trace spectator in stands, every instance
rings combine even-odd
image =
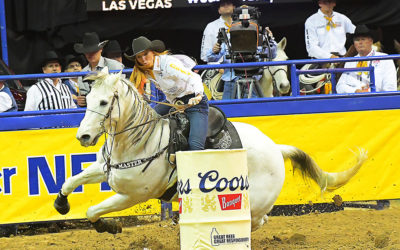
[[[30,87],[27,93],[27,97],[25,107],[25,111],[40,110],[65,109],[76,108],[76,106],[67,85],[63,84],[60,78],[43,78],[45,79],[40,79],[37,83]],[[45,57],[42,63],[42,69],[43,73],[47,74],[54,73],[61,73],[61,66],[60,59],[54,50],[45,52]]]
[[[0,82],[0,113],[5,112],[18,111],[18,107],[16,102],[10,90],[6,84],[2,79]]]
[[[72,54],[65,56],[65,67],[64,71],[67,72],[78,72],[82,71],[83,59],[81,56],[75,55],[70,55]],[[75,102],[76,104],[77,97],[79,94],[79,82],[81,82],[83,78],[79,77],[75,77],[73,78],[69,78],[63,81],[63,83],[67,85],[70,91]]]
[[[110,40],[105,46],[103,50],[103,56],[106,58],[112,59],[117,61],[121,63],[122,65],[122,51],[119,42],[116,40]]]
[[[342,56],[346,53],[345,42],[346,44],[346,33],[354,33],[355,27],[349,18],[344,15],[334,11],[333,10],[336,5],[336,0],[316,0],[320,8],[317,13],[314,14],[307,19],[305,23],[305,37],[306,47],[308,54],[311,58],[323,59],[328,58],[335,58]]]
[[[207,53],[214,47],[217,42],[217,38],[220,28],[224,28],[227,30],[229,29],[232,23],[232,16],[234,9],[240,5],[240,0],[222,0],[218,2],[216,2],[211,6],[218,7],[218,13],[221,15],[218,19],[208,23],[203,33],[201,48],[201,59],[205,62],[209,62],[207,57]]]
[[[101,56],[103,49],[107,41],[100,42],[100,40],[96,32],[92,32],[90,33],[85,33],[83,37],[83,43],[76,43],[74,46],[75,51],[78,53],[83,53],[85,56],[89,64],[81,70],[84,71],[98,71],[102,69],[107,66],[109,70],[121,70],[125,67],[121,63],[113,59],[105,58]],[[86,96],[90,90],[90,86],[91,82],[84,81],[80,87],[79,85],[80,94],[77,98],[78,105],[82,107],[86,106]]]
[[[347,62],[344,68],[366,67],[372,65],[374,68],[376,91],[397,91],[397,86],[396,69],[393,60],[376,60],[372,61]],[[369,72],[344,72],[338,82],[336,87],[337,93],[355,93],[370,92],[370,81]],[[355,48],[358,53],[357,57],[375,56],[386,55],[385,53],[377,52],[371,47],[374,41],[374,35],[370,29],[365,25],[358,25],[353,36],[353,41]]]

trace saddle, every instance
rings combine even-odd
[[[208,128],[205,149],[232,149],[243,148],[238,134],[231,122],[227,120],[225,114],[219,108],[210,105],[208,117]],[[188,150],[188,139],[190,127],[190,122],[185,113],[176,113],[174,116],[170,117],[170,145],[168,149],[168,155],[175,154],[175,152]],[[170,164],[174,164],[171,161]]]

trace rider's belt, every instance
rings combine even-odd
[[[196,96],[194,93],[193,94],[189,94],[182,97],[177,98],[176,97],[175,102],[180,101],[181,101],[185,104],[187,104],[190,99]]]

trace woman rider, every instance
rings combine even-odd
[[[188,142],[189,146],[189,150],[200,150],[204,149],[207,132],[208,120],[208,100],[204,92],[203,84],[200,76],[190,69],[196,64],[189,57],[181,55],[172,55],[168,53],[162,41],[158,40],[151,41],[145,37],[141,36],[133,40],[132,45],[133,55],[130,56],[125,54],[126,58],[136,63],[130,79],[142,95],[144,92],[144,84],[147,79],[153,82],[166,96],[168,102],[173,103],[180,101],[186,104],[193,105],[183,111],[187,114],[190,123],[190,129]],[[168,113],[171,107],[163,104],[157,104],[154,108],[158,114],[163,115]]]

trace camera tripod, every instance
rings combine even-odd
[[[248,78],[242,79],[239,79],[236,81],[234,89],[234,93],[235,99],[255,98],[260,97],[264,97],[259,82],[256,78],[252,77]]]

